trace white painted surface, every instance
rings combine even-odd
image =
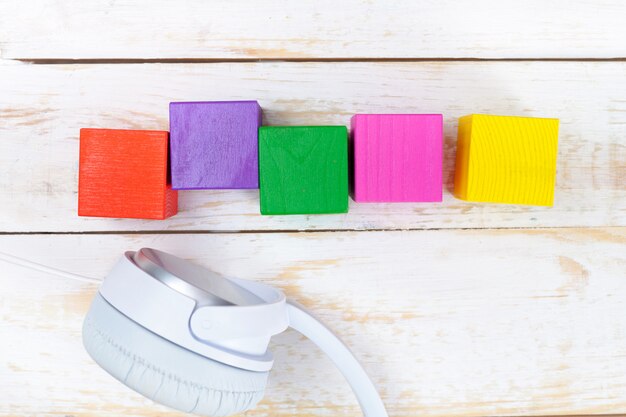
[[[123,250],[151,245],[213,267],[219,272],[275,284],[314,310],[347,340],[380,389],[391,416],[480,416],[626,413],[626,61],[626,42],[626,3],[614,0],[495,1],[377,1],[255,2],[251,0],[211,1],[82,1],[26,0],[0,2],[0,233],[0,250],[71,271],[98,277],[106,273]],[[78,132],[81,127],[168,129],[167,102],[174,100],[244,99],[260,99],[268,124],[344,124],[357,112],[443,112],[445,121],[444,204],[352,204],[349,215],[261,217],[256,191],[202,191],[181,193],[181,213],[166,222],[77,218],[76,211]],[[80,344],[80,325],[96,286],[0,264],[0,416],[176,416],[118,384],[87,357]],[[457,117],[473,112],[554,117],[561,119],[555,208],[466,204],[450,196]],[[291,332],[274,339],[277,364],[265,401],[250,416],[297,416],[360,415],[354,398],[339,374],[314,346]],[[66,65],[27,65],[12,59],[95,59],[89,63]],[[174,59],[171,64],[106,64],[96,60]],[[206,231],[305,230],[309,233],[204,233]],[[322,60],[318,62],[208,62],[240,59]],[[354,232],[350,229],[439,229],[407,232]],[[527,61],[459,61],[454,58],[532,59]],[[368,59],[372,62],[323,62],[325,58]],[[430,62],[391,61],[387,58],[436,59]],[[157,234],[102,234],[123,231],[153,231]],[[349,230],[319,234],[313,230]],[[566,62],[541,59],[577,58]],[[168,234],[195,230],[198,234]]]
[[[266,1],[244,0],[213,1],[119,0],[105,2],[76,0],[24,0],[3,2],[0,8],[0,44],[5,58],[45,59],[56,58],[74,59],[79,58],[207,58],[211,59],[264,58],[472,58],[609,58],[626,56],[625,2],[618,0],[477,0],[461,2],[453,0],[427,0],[392,2],[381,0]]]
[[[378,386],[391,416],[450,416],[626,413],[626,251],[626,228],[600,229],[308,233],[304,234],[106,235],[0,236],[0,249],[42,263],[94,277],[102,277],[124,250],[152,246],[200,263],[226,275],[244,277],[275,285],[316,312],[346,340]],[[88,359],[80,344],[80,325],[96,287],[5,265],[0,270],[0,336],[0,392],[3,398],[0,415],[173,415],[120,385]],[[264,403],[249,416],[284,416],[359,415],[357,405],[346,383],[318,349],[292,332],[276,337],[272,345],[277,360]]]

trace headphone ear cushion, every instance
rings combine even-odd
[[[239,413],[254,407],[263,396],[269,372],[257,372],[236,368],[204,357],[179,346],[159,336],[136,323],[109,304],[101,295],[97,294],[85,319],[83,326],[83,343],[88,353],[100,366],[117,379],[134,390],[155,401],[181,411],[210,416],[223,416]]]

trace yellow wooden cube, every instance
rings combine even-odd
[[[559,119],[482,115],[476,114],[462,117],[459,122],[454,191],[455,197],[468,201],[547,206],[553,205],[555,184]]]

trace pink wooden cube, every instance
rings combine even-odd
[[[442,202],[443,119],[441,114],[357,114],[351,118],[351,136],[354,158],[354,177],[353,199],[357,202]]]

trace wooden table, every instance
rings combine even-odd
[[[123,251],[151,245],[208,266],[221,273],[272,283],[313,309],[345,338],[378,386],[391,416],[460,416],[626,414],[626,3],[621,1],[507,0],[385,2],[376,0],[266,2],[231,0],[226,2],[29,0],[0,3],[0,250],[57,268],[101,279]],[[168,102],[184,100],[236,100],[257,98],[265,110],[265,124],[347,124],[352,113],[443,113],[445,121],[444,204],[353,204],[346,215],[260,217],[257,190],[180,192],[180,214],[164,222],[77,217],[78,132],[81,127],[168,129]],[[166,416],[181,415],[156,405],[121,385],[96,366],[83,351],[79,327],[97,287],[5,264],[0,265],[0,416]],[[556,117],[561,119],[556,198],[552,208],[473,204],[456,200],[451,193],[458,116],[480,113]],[[276,362],[264,402],[248,416],[285,416],[360,415],[355,399],[332,364],[312,344],[290,330],[272,341]]]

